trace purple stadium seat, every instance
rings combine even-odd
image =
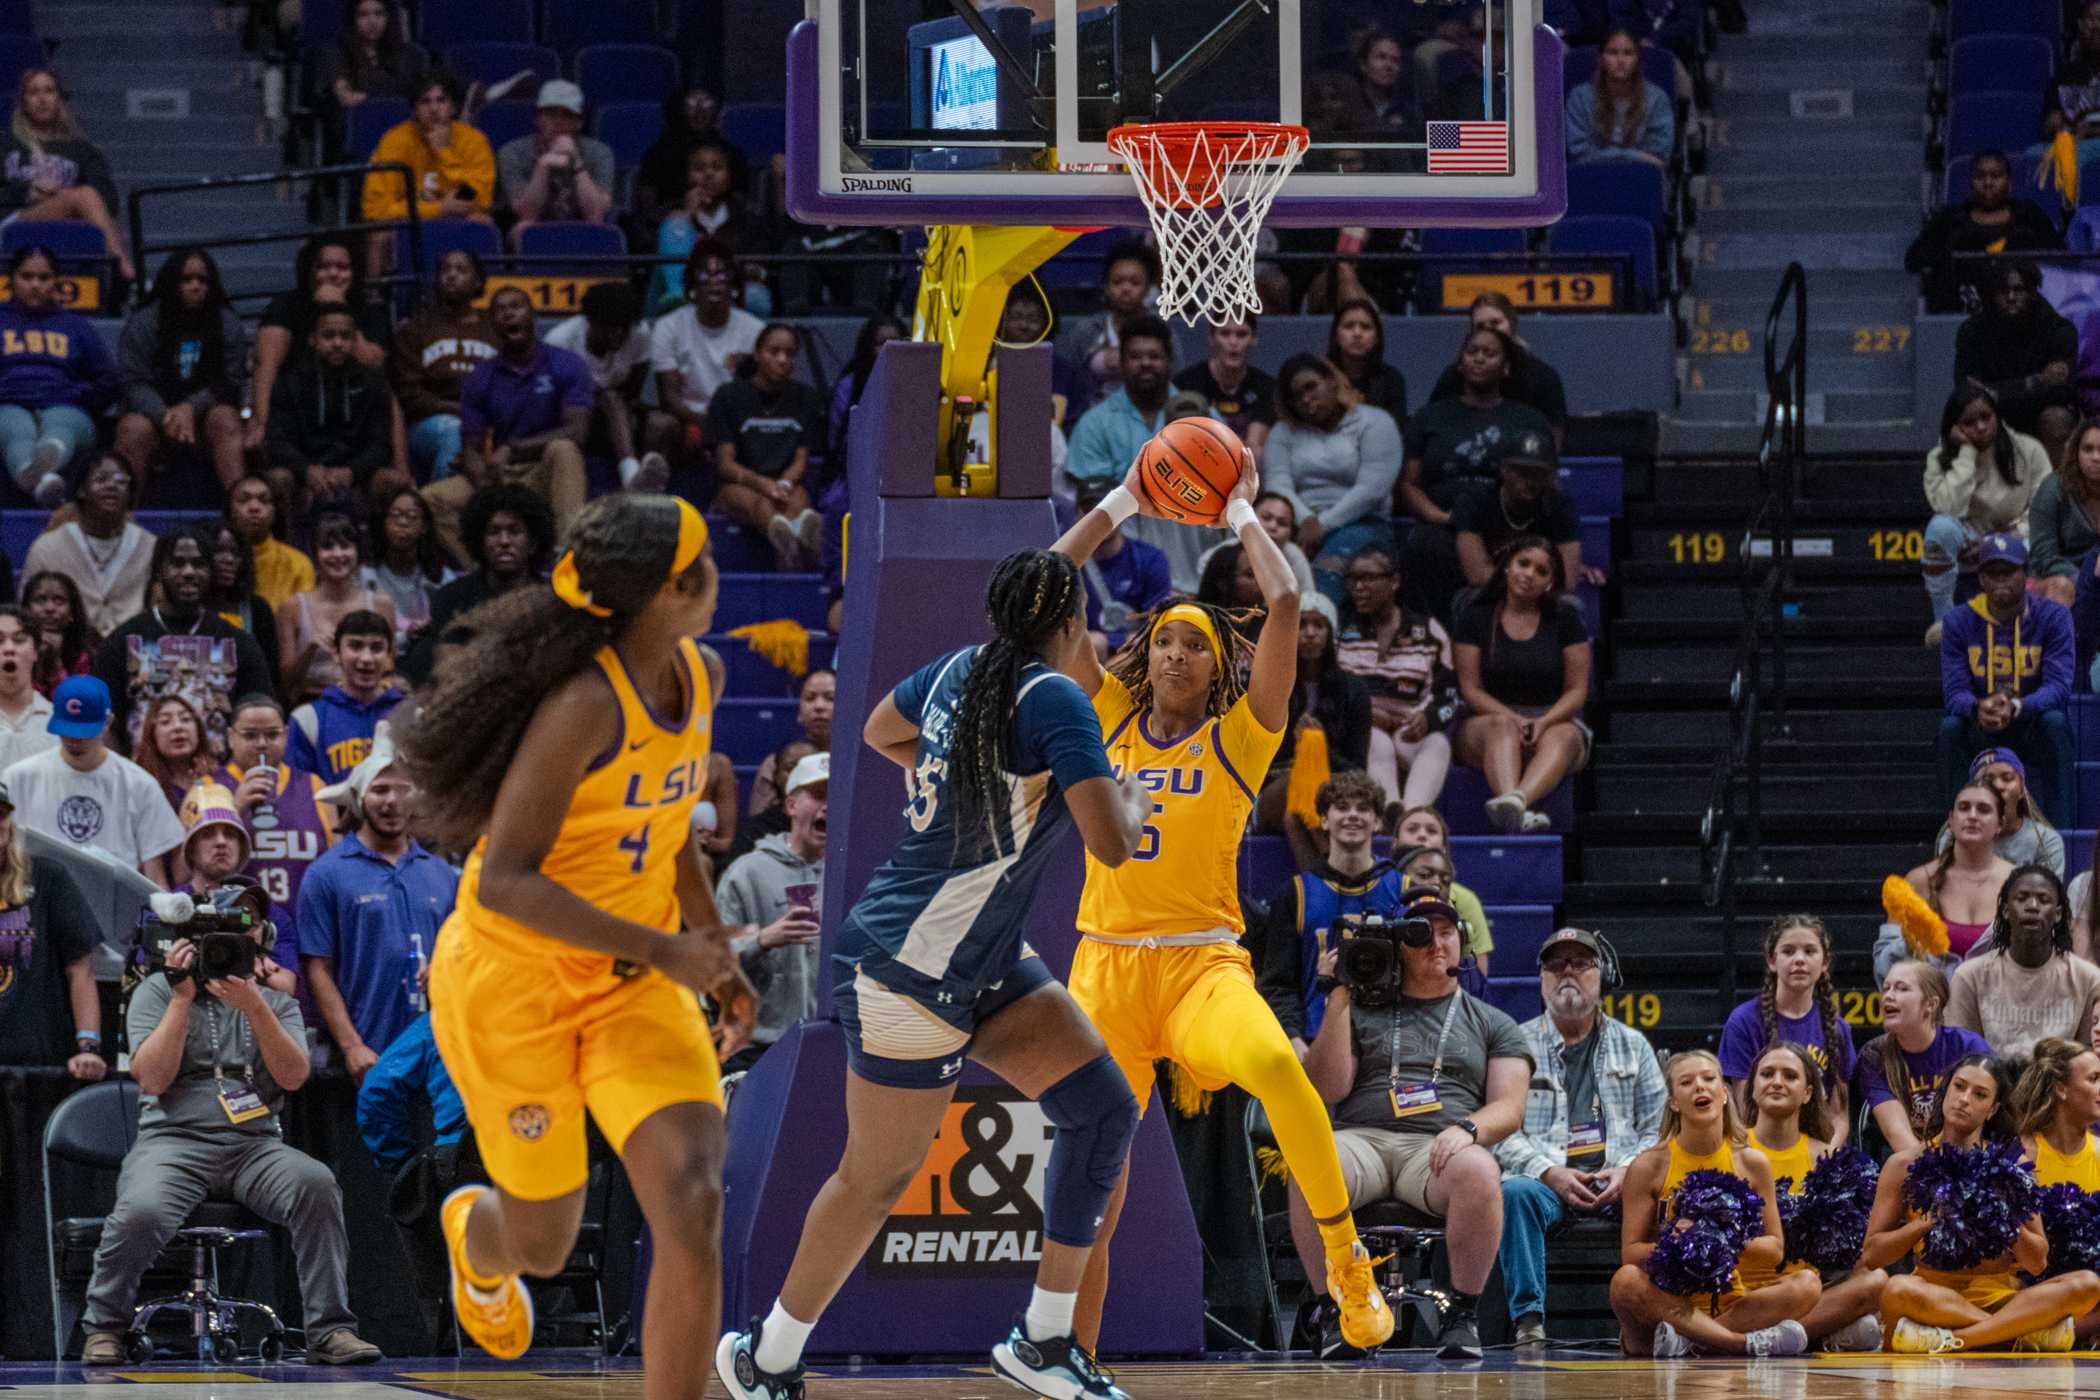
[[[349,111],[346,121],[343,158],[347,161],[368,160],[384,133],[410,117],[409,105],[404,99],[374,96]]]
[[[785,149],[785,107],[780,104],[747,103],[724,106],[719,121],[721,131],[746,157],[752,166],[760,168]]]
[[[535,43],[512,41],[478,41],[451,45],[444,53],[445,67],[463,81],[491,84],[508,79],[522,70],[531,69],[540,83],[561,77],[560,57],[553,49]],[[510,98],[530,100],[537,84],[525,84],[511,90]]]
[[[1951,98],[1970,92],[2040,90],[2054,71],[2055,54],[2048,40],[2033,34],[1978,34],[1957,40],[1950,48],[1947,89]]]
[[[672,51],[657,44],[594,43],[577,51],[574,63],[575,79],[584,91],[587,104],[593,108],[612,101],[660,101],[679,89],[678,57]]]
[[[1521,229],[1493,228],[1479,229],[1457,228],[1433,228],[1422,230],[1421,250],[1427,256],[1446,257],[1524,253],[1528,247],[1528,231]],[[1446,272],[1479,271],[1495,264],[1433,263],[1426,263],[1418,279],[1416,291],[1417,309],[1426,315],[1442,310],[1442,278]],[[1511,265],[1503,262],[1497,270],[1505,270]]]
[[[542,35],[545,41],[569,55],[588,44],[609,43],[656,43],[659,38],[655,0],[542,0]],[[522,8],[526,7],[517,0],[511,0]]]
[[[464,219],[425,219],[420,222],[421,257],[416,270],[420,278],[428,282],[433,277],[438,261],[447,253],[456,249],[464,249],[473,253],[486,264],[500,256],[502,251],[500,236],[492,225]],[[402,261],[406,262],[407,233],[397,234],[404,252]]]
[[[39,245],[46,247],[61,260],[108,258],[109,248],[101,230],[84,222],[61,220],[35,220],[17,219],[0,230],[0,255],[11,255],[19,249]]]
[[[1945,143],[1948,157],[1968,156],[1987,149],[2020,150],[2038,140],[2042,100],[2037,90],[1975,92],[1955,97],[1949,102]]]
[[[518,137],[532,135],[535,126],[536,106],[531,99],[508,99],[488,105],[478,114],[474,124],[485,136],[494,150],[500,150],[504,145]]]
[[[567,258],[575,261],[562,264],[530,262],[522,270],[533,275],[621,275],[625,264],[596,260],[624,258],[627,250],[624,234],[616,226],[583,222],[553,222],[528,225],[519,236],[518,253],[529,258]]]
[[[474,42],[530,42],[534,39],[531,6],[511,0],[506,3],[491,3],[487,0],[421,0],[417,38],[432,51],[446,50],[453,45]]]
[[[661,102],[623,101],[606,104],[597,110],[593,133],[612,150],[617,165],[624,169],[638,164],[644,154],[663,132],[663,114]]]
[[[1950,42],[1981,34],[2021,34],[2037,36],[2054,41],[2065,29],[2063,8],[2059,0],[1952,0],[1949,6],[1948,35]]]
[[[1545,248],[1549,254],[1623,257],[1630,260],[1633,289],[1632,309],[1645,310],[1652,306],[1659,291],[1654,227],[1635,217],[1599,215],[1578,215],[1565,218],[1548,229]]]
[[[1642,161],[1604,160],[1573,165],[1568,169],[1569,215],[1613,215],[1640,218],[1656,229],[1664,223],[1666,204],[1666,174],[1661,168]]]

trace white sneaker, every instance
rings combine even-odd
[[[1788,1319],[1773,1326],[1748,1333],[1745,1338],[1747,1353],[1753,1357],[1789,1357],[1803,1354],[1808,1349],[1809,1339],[1804,1326],[1798,1320]]]
[[[1651,1355],[1656,1359],[1672,1359],[1685,1357],[1692,1354],[1694,1346],[1667,1322],[1658,1322],[1654,1330]]]
[[[1522,816],[1520,828],[1521,834],[1528,835],[1542,834],[1551,830],[1553,822],[1549,814],[1535,810],[1526,810]]]
[[[1954,1336],[1951,1329],[1929,1326],[1908,1318],[1898,1319],[1889,1348],[1896,1353],[1934,1355],[1961,1350],[1964,1344]]]
[[[785,516],[775,515],[769,521],[767,527],[767,537],[776,554],[779,567],[784,570],[792,570],[799,559],[800,543],[793,520]]]
[[[54,509],[64,503],[68,495],[68,484],[64,476],[56,472],[48,472],[37,480],[32,490],[32,496],[36,505],[45,509]]]
[[[1924,645],[1929,648],[1937,649],[1941,645],[1943,626],[1941,622],[1937,621],[1930,625],[1925,634]]]
[[[1498,831],[1504,834],[1517,834],[1521,828],[1528,804],[1522,792],[1513,791],[1488,799],[1484,804],[1484,810],[1490,824]]]
[[[638,461],[630,459],[621,466],[623,487],[628,490],[649,493],[662,493],[668,486],[670,471],[668,463],[663,454],[653,451],[644,454]]]
[[[2073,1319],[2067,1315],[2050,1326],[2034,1330],[2020,1336],[2013,1344],[2013,1350],[2024,1350],[2040,1352],[2067,1352],[2073,1349],[2075,1341],[2075,1329]]]
[[[1882,1329],[1877,1315],[1870,1313],[1823,1339],[1822,1350],[1826,1352],[1875,1352],[1880,1350],[1882,1342]]]
[[[803,510],[793,521],[797,538],[804,551],[813,556],[821,554],[823,519],[814,508]]]

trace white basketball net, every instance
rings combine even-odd
[[[1310,144],[1304,127],[1268,124],[1164,123],[1119,127],[1108,134],[1107,145],[1125,160],[1147,209],[1160,254],[1162,277],[1157,310],[1193,326],[1200,318],[1221,326],[1262,310],[1255,280],[1257,237],[1276,194]]]

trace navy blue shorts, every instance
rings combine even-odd
[[[1055,979],[1041,959],[1024,945],[1021,958],[1001,981],[983,990],[967,1007],[933,1006],[888,986],[859,971],[835,988],[836,1011],[847,1036],[849,1067],[862,1078],[885,1087],[912,1089],[940,1088],[959,1077],[977,1027],[1009,1005]]]

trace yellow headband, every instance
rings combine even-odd
[[[1214,656],[1222,663],[1224,654],[1217,634],[1210,616],[1204,609],[1188,603],[1178,603],[1160,614],[1153,626],[1151,636],[1156,637],[1159,629],[1169,622],[1183,622],[1197,628],[1207,640]]]
[[[666,580],[676,578],[692,565],[708,545],[709,533],[705,518],[690,502],[680,498],[674,498],[679,510],[679,530],[677,546]],[[550,581],[556,596],[569,606],[598,617],[612,616],[612,609],[597,604],[582,586],[573,550],[565,552],[556,565]]]

